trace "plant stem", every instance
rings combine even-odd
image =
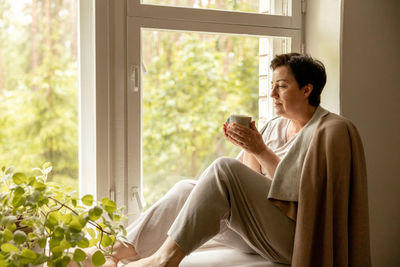
[[[98,229],[103,233],[105,233],[109,235],[111,235],[113,234],[103,229],[99,224],[95,222],[90,219],[89,219],[88,223],[90,223],[90,224]],[[74,213],[74,214],[78,216],[79,214],[74,210],[68,206],[63,203],[52,197],[50,197],[48,198],[54,201],[63,207],[67,208],[69,210]]]

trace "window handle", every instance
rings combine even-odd
[[[137,186],[133,186],[131,189],[131,200],[136,200],[138,207],[140,212],[142,212],[144,207],[146,206],[146,204],[144,200],[139,193],[139,187]]]
[[[131,65],[129,69],[129,86],[133,92],[139,92],[139,67],[136,65]]]

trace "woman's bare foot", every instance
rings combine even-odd
[[[137,261],[124,265],[127,267],[178,267],[180,263],[186,255],[180,247],[179,248],[175,242],[172,239],[168,238],[161,247],[156,253],[149,257],[141,259]]]
[[[125,267],[149,267],[162,266],[166,266],[164,262],[164,264],[159,260],[154,258],[154,257],[151,257],[142,259],[139,260],[134,262],[128,263],[130,264],[125,265]]]

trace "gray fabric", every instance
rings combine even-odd
[[[271,187],[268,194],[268,199],[274,199],[286,201],[298,201],[300,179],[302,171],[304,159],[309,147],[314,132],[321,118],[329,113],[328,111],[319,106],[314,113],[310,120],[297,135],[290,149],[285,156],[280,162],[276,168]]]
[[[134,247],[139,256],[124,260],[125,263],[140,258],[152,255],[163,243],[167,237],[167,232],[178,215],[191,192],[197,183],[197,180],[188,180],[187,179],[179,182],[170,189],[165,196],[158,201],[149,209],[140,216],[135,222],[128,226],[127,231],[127,239]],[[247,254],[256,254],[256,252],[245,242],[241,236],[228,227],[226,220],[220,220],[220,232],[213,237],[213,241]]]
[[[245,253],[256,253],[268,260],[283,263],[290,263],[294,239],[295,223],[288,218],[279,209],[266,199],[265,190],[269,190],[271,184],[270,180],[236,160],[231,158],[219,158],[203,173],[198,182],[191,180],[185,180],[178,183],[162,198],[157,202],[137,220],[129,226],[127,238],[135,248],[140,257],[146,257],[153,254],[162,244],[166,239],[168,235],[188,254],[197,249],[211,238],[215,241]]]
[[[242,237],[250,247],[265,259],[286,264],[290,263],[294,239],[295,222],[291,220],[277,207],[266,198],[265,193],[271,187],[271,181],[263,175],[254,171],[235,159],[229,158],[219,158],[204,172],[169,231],[169,235],[188,255],[220,232],[220,220],[226,220],[228,227]]]
[[[267,147],[277,156],[281,159],[284,158],[287,153],[296,140],[297,134],[287,141],[286,138],[287,129],[290,122],[290,120],[284,117],[279,116],[269,121],[266,128],[262,133],[263,140]],[[271,179],[273,178],[268,175],[266,170],[261,165],[261,173]]]
[[[160,199],[146,211],[135,221],[127,227],[127,240],[134,246],[137,253],[140,257],[147,257],[155,253],[167,238],[167,232],[181,210],[189,195],[197,182],[193,180],[182,180],[176,184]]]

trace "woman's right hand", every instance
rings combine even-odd
[[[230,125],[227,120],[223,125],[223,132],[225,139],[226,140],[230,142],[235,145],[237,145],[233,142],[232,141],[232,140],[228,134],[227,131],[228,131],[228,127],[230,127]]]

